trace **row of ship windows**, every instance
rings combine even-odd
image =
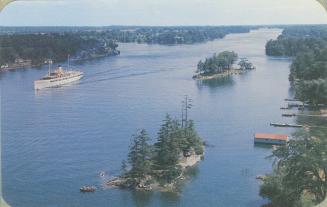
[[[50,82],[55,82],[64,80],[76,77],[81,76],[79,75],[77,76],[75,76],[67,78],[63,78],[59,80],[50,80]]]

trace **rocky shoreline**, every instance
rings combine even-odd
[[[160,183],[151,176],[149,175],[147,176],[142,180],[138,182],[128,177],[121,176],[113,178],[106,183],[106,186],[110,188],[115,187],[121,188],[124,189],[131,189],[141,191],[150,191],[171,192],[176,191],[178,185],[182,183],[183,181],[187,180],[188,176],[186,174],[189,169],[196,166],[200,161],[204,159],[204,153],[200,155],[196,155],[193,151],[192,154],[188,156],[181,155],[180,161],[179,161],[178,165],[182,168],[182,172],[173,182],[164,184]]]
[[[225,77],[232,75],[237,75],[242,74],[246,71],[239,69],[233,69],[220,73],[211,74],[205,75],[201,74],[195,75],[193,77],[194,80],[208,80],[220,78]]]

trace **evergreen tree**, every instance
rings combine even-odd
[[[186,144],[187,148],[185,149],[189,150],[192,147],[197,155],[203,154],[203,142],[196,132],[193,120],[189,120],[185,129],[184,130],[185,135],[184,133],[185,139],[184,137]]]
[[[167,180],[165,181],[170,182],[180,175],[181,168],[177,165],[182,151],[180,146],[182,138],[181,129],[179,122],[177,120],[173,120],[169,115],[166,115],[164,122],[158,134],[158,140],[155,146],[156,155],[155,160],[157,169],[160,173],[158,176],[162,179]]]
[[[121,164],[121,171],[123,176],[127,175],[128,173],[128,166],[126,160],[123,160]]]
[[[128,156],[128,161],[131,166],[131,170],[129,172],[132,178],[136,179],[137,183],[138,182],[151,172],[151,165],[152,149],[151,145],[149,143],[150,139],[146,131],[143,128],[138,134],[134,135],[133,134],[133,139]]]

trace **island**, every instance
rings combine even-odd
[[[206,80],[213,79],[221,77],[224,77],[233,74],[238,74],[242,73],[247,70],[251,70],[255,68],[252,63],[249,62],[246,58],[242,58],[239,62],[238,64],[241,68],[237,68],[233,67],[235,63],[238,59],[238,54],[232,51],[224,51],[216,55],[215,53],[211,58],[206,58],[205,61],[200,60],[197,65],[196,75],[193,76],[193,79],[200,80]]]
[[[158,133],[157,139],[154,144],[150,144],[150,138],[145,129],[141,130],[132,137],[132,142],[130,146],[127,160],[122,161],[121,175],[107,182],[107,186],[112,187],[117,187],[138,190],[143,190],[148,191],[152,190],[163,191],[175,191],[180,183],[187,179],[187,172],[189,168],[194,166],[204,158],[204,142],[198,135],[195,129],[194,121],[185,119],[179,120],[171,118],[171,116],[167,114]]]

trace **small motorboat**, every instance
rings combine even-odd
[[[96,191],[96,187],[94,186],[84,186],[80,188],[80,192],[95,192]]]

